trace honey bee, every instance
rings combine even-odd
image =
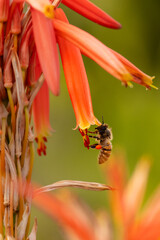
[[[88,135],[89,137],[94,138],[96,139],[98,143],[88,146],[91,148],[101,149],[100,150],[98,157],[98,163],[101,164],[107,161],[111,154],[112,149],[112,145],[111,141],[113,137],[112,136],[112,132],[110,128],[108,126],[108,124],[107,124],[102,121],[102,124],[94,129],[96,129],[96,131],[92,132],[87,132],[89,133],[96,134],[96,136],[90,135]]]

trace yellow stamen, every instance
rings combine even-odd
[[[131,82],[127,82],[127,85],[131,88],[133,88],[133,84]]]
[[[53,17],[54,19],[54,6],[50,5],[46,5],[44,8],[44,15],[47,17],[52,19]]]
[[[150,87],[154,88],[154,89],[158,90],[158,87],[155,86],[151,84]]]

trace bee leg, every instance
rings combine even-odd
[[[94,144],[89,146],[91,148],[102,149],[102,146],[98,144]]]
[[[87,133],[97,134],[99,132],[97,131],[91,132],[93,131],[87,131]]]
[[[96,136],[88,135],[88,137],[98,139],[96,140],[100,140],[100,138]]]
[[[95,147],[99,144],[93,144],[88,147],[92,148],[97,148]]]

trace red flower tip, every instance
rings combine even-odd
[[[87,134],[88,130],[86,129],[83,130],[79,128],[79,131],[82,136],[84,144],[84,145],[88,150],[89,148],[90,140]]]
[[[41,156],[42,154],[46,155],[46,151],[47,147],[46,148],[45,142],[47,142],[47,141],[46,137],[43,137],[39,136],[35,138],[36,141],[38,145],[37,150],[38,155]]]
[[[34,100],[33,105],[33,110],[35,133],[36,138],[35,139],[38,145],[37,150],[38,154],[41,156],[42,152],[45,156],[46,154],[46,148],[47,136],[49,136],[52,129],[51,128],[49,118],[49,91],[46,82],[44,82],[42,86]],[[41,106],[40,108],[38,107]]]

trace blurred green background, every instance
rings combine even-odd
[[[126,88],[122,86],[120,81],[112,77],[91,60],[84,57],[85,66],[89,81],[93,104],[94,112],[97,117],[101,122],[102,114],[105,121],[112,129],[114,138],[113,141],[113,150],[119,147],[125,150],[131,172],[142,155],[147,154],[152,158],[153,162],[147,190],[147,197],[159,183],[160,139],[160,91],[155,90],[147,91],[144,87],[134,84],[134,89]],[[67,8],[61,4],[71,23],[85,30],[100,40],[105,44],[123,55],[148,75],[155,76],[154,85],[160,88],[159,80],[160,76],[160,22],[159,18],[160,0],[147,1],[110,0],[91,0],[123,25],[121,30],[115,30],[107,29],[88,20]],[[88,150],[84,148],[82,139],[78,131],[71,130],[77,125],[64,78],[63,71],[61,71],[61,93],[59,97],[51,96],[51,102],[50,107],[51,111],[50,118],[52,126],[55,131],[48,139],[47,150],[47,157],[41,157],[36,156],[33,174],[33,181],[37,182],[43,185],[49,184],[60,180],[67,179],[104,182],[105,181],[100,167],[97,163],[98,150]],[[38,218],[38,234],[37,239],[42,240],[49,236],[50,239],[58,240],[63,238],[55,223],[37,209],[33,208],[32,214],[32,218],[36,215]],[[94,209],[106,208],[107,193],[93,192],[72,189],[76,193]]]

